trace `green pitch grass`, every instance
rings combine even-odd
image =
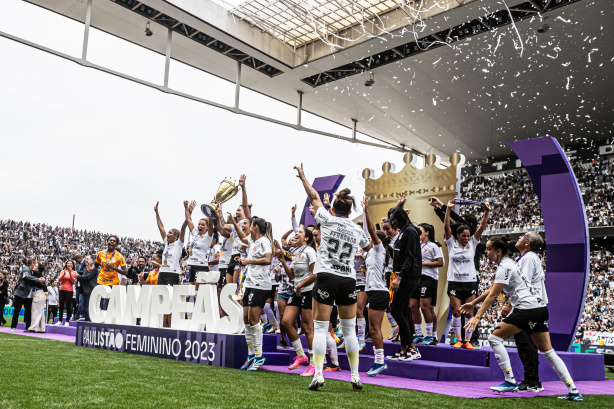
[[[353,391],[349,383],[327,379],[325,388],[317,393],[307,390],[309,379],[266,371],[250,373],[232,369],[213,367],[149,357],[77,347],[69,343],[1,333],[0,338],[0,352],[2,359],[3,374],[0,378],[0,408],[7,409],[56,408],[173,408],[219,408],[223,407],[242,408],[321,408],[330,409],[353,408],[369,409],[400,408],[436,409],[451,408],[558,408],[614,408],[614,396],[587,396],[583,403],[560,401],[556,397],[489,399],[470,400],[420,392],[365,385],[364,391]],[[608,379],[614,378],[609,372]]]

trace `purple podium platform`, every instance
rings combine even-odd
[[[63,326],[59,326],[47,324],[45,330],[46,333],[58,334],[72,336],[76,336],[77,329],[75,321],[74,323],[70,323],[68,327]],[[21,322],[17,324],[17,329],[21,330],[25,330],[25,323]]]
[[[477,350],[456,349],[446,344],[435,346],[417,346],[423,358],[410,362],[405,362],[386,360],[388,367],[385,375],[414,379],[437,381],[503,381],[504,377],[491,348],[487,347]],[[567,366],[570,373],[575,381],[600,381],[605,380],[604,355],[563,352],[557,352]],[[367,341],[365,348],[359,354],[359,372],[366,372],[371,366],[374,361],[372,341]],[[516,379],[524,379],[524,371],[517,350],[513,348],[507,348]],[[555,381],[559,379],[551,366],[541,355],[539,371],[541,381]],[[384,340],[384,352],[386,356],[394,354],[399,349],[399,344]],[[338,349],[342,369],[349,370],[349,364],[343,349]],[[280,349],[276,352],[287,354],[288,363],[294,358],[295,354],[293,348]],[[266,344],[270,343],[269,339],[274,339],[275,345],[279,345],[280,335],[265,334]],[[301,337],[302,345],[307,349],[306,339]],[[267,365],[276,365],[268,362]]]

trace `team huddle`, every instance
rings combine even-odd
[[[445,265],[442,246],[435,240],[435,226],[425,223],[414,225],[404,207],[405,196],[401,195],[397,206],[390,209],[386,217],[376,223],[369,212],[367,198],[362,199],[363,223],[357,224],[347,217],[358,205],[347,188],[335,194],[331,204],[328,195],[323,200],[307,180],[302,165],[295,168],[312,205],[310,209],[317,224],[313,226],[299,226],[295,217],[296,206],[292,208],[292,228],[282,236],[281,243],[274,241],[271,224],[262,218],[252,216],[243,174],[239,182],[242,193],[242,203],[234,214],[224,214],[219,204],[214,217],[200,219],[195,227],[191,215],[197,203],[184,201],[185,221],[181,229],[165,230],[158,211],[158,203],[154,209],[165,250],[151,257],[154,270],[138,277],[141,284],[178,285],[185,274],[187,281],[196,285],[211,281],[211,274],[218,276],[218,293],[226,283],[237,283],[236,299],[242,304],[248,357],[241,369],[254,372],[267,362],[262,352],[263,333],[279,331],[286,347],[286,336],[297,355],[289,369],[307,366],[302,375],[312,377],[308,389],[317,390],[325,385],[324,372],[340,370],[336,348],[344,348],[348,358],[353,389],[364,389],[358,371],[359,353],[364,347],[367,332],[373,341],[374,363],[366,375],[375,376],[387,369],[386,360],[410,361],[422,358],[417,345],[438,345],[436,307],[439,269]],[[453,198],[445,205],[436,198],[430,198],[431,204],[441,219],[448,256],[447,277],[455,348],[473,349],[480,346],[470,340],[480,320],[496,299],[505,300],[502,319],[488,339],[505,377],[505,382],[490,389],[499,392],[542,390],[537,371],[538,350],[551,365],[570,391],[563,399],[583,401],[565,365],[552,348],[548,328],[548,302],[544,282],[545,278],[538,252],[543,242],[537,233],[528,233],[515,244],[521,255],[516,261],[509,258],[509,236],[492,238],[486,243],[485,252],[489,260],[498,266],[490,289],[478,295],[478,261],[481,237],[487,225],[490,208],[488,203],[481,204],[484,210],[480,223],[471,213],[460,215],[451,210],[457,204]],[[99,253],[95,263],[101,267],[98,284],[116,285],[126,270],[125,260],[116,250],[117,238],[110,236],[107,250]],[[515,379],[503,340],[515,335],[518,347],[530,352],[521,356],[525,370],[525,380],[519,383]],[[398,338],[401,346],[396,354],[385,357],[382,325],[385,314],[392,327],[388,338]],[[308,346],[306,355],[298,330],[299,326]],[[186,228],[192,233],[189,242],[184,241]],[[170,314],[163,323],[170,327]],[[208,280],[198,279],[201,274],[207,274]],[[462,316],[467,320],[463,329]]]

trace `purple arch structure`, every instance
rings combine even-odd
[[[510,146],[515,152],[530,176],[539,200],[544,222],[546,241],[546,287],[549,300],[549,310],[550,318],[549,325],[552,344],[555,350],[566,351],[571,347],[583,313],[589,276],[589,252],[590,248],[586,213],[576,178],[561,147],[554,138],[547,136],[533,139],[511,142]]]
[[[344,179],[346,175],[333,175],[329,176],[316,178],[312,184],[313,188],[317,191],[321,199],[323,199],[324,194],[327,193],[331,196],[331,203],[332,201],[332,196],[337,190]],[[315,220],[309,211],[309,208],[311,201],[307,199],[301,216],[300,223],[304,226],[311,224],[315,225],[316,224]]]

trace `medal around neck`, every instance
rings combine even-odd
[[[221,204],[226,202],[236,195],[238,191],[236,182],[233,181],[227,178],[225,178],[221,183],[211,203],[201,205],[201,210],[204,215],[210,218],[215,219],[217,209]]]

